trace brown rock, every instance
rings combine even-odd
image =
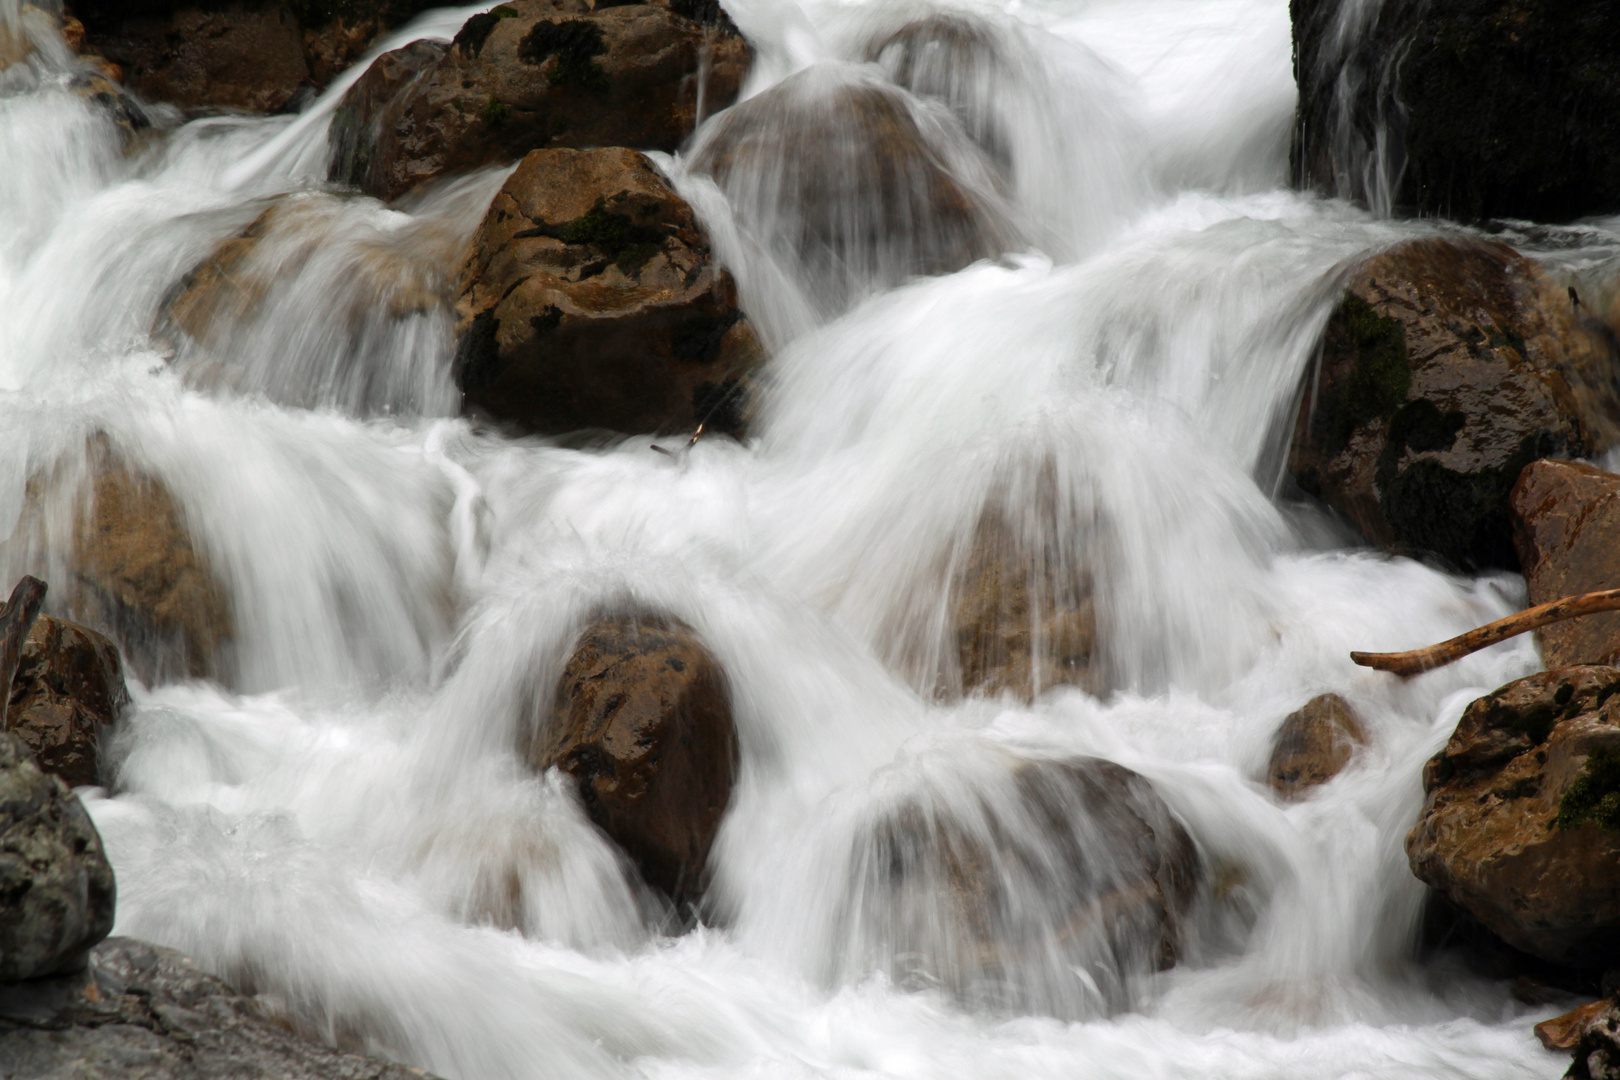
[[[729,199],[740,223],[771,245],[778,257],[801,272],[823,314],[832,315],[878,289],[890,287],[917,275],[949,273],[1014,246],[1017,232],[994,202],[988,162],[959,131],[932,123],[926,132],[903,92],[885,83],[837,81],[813,67],[726,111],[707,126],[689,155],[693,170],[711,174]],[[942,145],[954,152],[948,160],[941,153]]]
[[[1515,545],[1528,587],[1530,605],[1537,605],[1568,596],[1620,587],[1620,476],[1574,462],[1545,459],[1527,465],[1511,493]],[[1580,664],[1607,664],[1620,655],[1620,614],[1602,614],[1567,620],[1535,631],[1546,668],[1553,669]]]
[[[1348,764],[1356,748],[1366,743],[1366,732],[1359,718],[1347,702],[1337,694],[1327,693],[1315,697],[1285,719],[1278,733],[1266,772],[1267,782],[1284,799],[1290,801],[1301,798],[1311,789],[1332,779]]]
[[[741,379],[762,359],[758,344],[739,310],[732,278],[713,263],[708,241],[689,207],[640,154],[627,149],[557,150],[530,153],[493,200],[460,280],[455,376],[469,404],[541,434],[600,427],[629,433],[692,428],[700,421],[721,432],[740,428]]]
[[[469,20],[449,47],[411,46],[408,56],[380,58],[344,98],[329,129],[334,151],[330,179],[390,200],[440,176],[520,158],[531,150],[556,147],[625,146],[673,151],[696,128],[700,100],[709,111],[725,107],[736,96],[747,67],[747,49],[740,36],[700,24],[660,5],[632,4],[590,10],[585,0],[511,0]]]
[[[1588,1003],[1566,1013],[1535,1025],[1534,1031],[1539,1041],[1547,1050],[1570,1050],[1577,1044],[1589,1028],[1613,1006],[1613,1002],[1607,999],[1601,999]]]
[[[170,103],[189,110],[226,109],[271,112],[288,105],[309,76],[303,53],[303,32],[292,12],[277,3],[261,6],[234,4],[216,9],[180,8],[152,17],[129,17],[95,26],[90,42],[125,71],[127,84],[145,99]]]
[[[1004,510],[997,506],[984,514],[951,587],[957,656],[963,693],[1012,694],[1027,700],[1056,685],[1074,685],[1096,695],[1107,689],[1106,671],[1099,653],[1092,579],[1084,567],[1068,566],[1053,538],[1024,536]]]
[[[109,732],[129,699],[116,646],[103,635],[68,621],[42,615],[25,642],[20,665],[11,686],[7,720],[8,730],[21,739],[45,774],[59,776],[70,788],[104,783],[98,768],[98,747],[104,735]]]
[[[1066,761],[1015,762],[1006,790],[981,789],[972,800],[932,791],[902,800],[881,814],[856,852],[856,909],[845,918],[875,934],[875,940],[854,942],[853,951],[865,963],[868,949],[889,955],[894,979],[941,986],[977,1006],[1078,1018],[1130,1006],[1129,979],[1176,963],[1202,864],[1188,834],[1144,777],[1105,759],[1080,758]]]
[[[738,750],[725,673],[689,628],[673,620],[650,616],[623,615],[598,620],[580,636],[560,681],[553,709],[527,749],[527,760],[537,771],[556,767],[577,779],[587,815],[632,858],[645,880],[680,904],[695,902],[705,886],[708,854],[730,798]]]
[[[1514,947],[1555,963],[1602,969],[1620,963],[1620,697],[1620,668],[1589,666],[1543,672],[1509,684],[1469,705],[1446,747],[1425,765],[1426,804],[1405,845],[1413,872]]]
[[[1371,541],[1396,552],[1437,554],[1459,566],[1515,567],[1507,497],[1523,466],[1540,457],[1595,454],[1614,444],[1620,431],[1620,401],[1614,393],[1611,338],[1576,320],[1565,290],[1514,250],[1494,242],[1434,238],[1403,243],[1357,267],[1325,333],[1322,356],[1301,408],[1290,457],[1290,471],[1301,487],[1347,515]]]
[[[1565,1076],[1565,1080],[1620,1080],[1620,1006],[1612,998],[1595,1004],[1605,1006],[1585,1022],[1579,1030],[1579,1040],[1575,1043],[1573,1061]]]
[[[69,90],[98,108],[110,119],[117,129],[126,154],[139,146],[142,134],[152,131],[152,123],[145,109],[119,86],[113,75],[101,70],[86,68],[74,73],[69,82]]]

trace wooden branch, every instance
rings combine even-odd
[[[1620,610],[1620,588],[1567,597],[1530,608],[1427,648],[1397,653],[1377,653],[1351,652],[1351,659],[1358,665],[1391,672],[1405,678],[1448,664],[1472,653],[1523,633],[1557,622],[1585,615]]]
[[[0,610],[0,731],[8,729],[6,714],[10,698],[11,685],[20,662],[23,645],[38,616],[48,586],[37,578],[25,575],[17,584],[9,600]]]

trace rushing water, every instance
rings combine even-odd
[[[144,685],[112,751],[115,789],[86,795],[119,876],[118,930],[181,948],[319,1033],[454,1077],[1554,1077],[1566,1064],[1530,1037],[1539,1014],[1445,958],[1414,959],[1421,894],[1401,847],[1421,801],[1419,773],[1470,698],[1538,665],[1528,640],[1499,647],[1408,684],[1351,666],[1348,650],[1424,645],[1510,611],[1524,597],[1516,577],[1464,579],[1360,549],[1325,516],[1286,500],[1280,462],[1298,387],[1343,270],[1364,254],[1437,225],[1390,222],[1285,190],[1294,96],[1285,0],[1020,0],[952,15],[974,31],[961,54],[905,56],[882,43],[932,2],[849,5],[742,0],[726,5],[757,49],[748,95],[793,78],[804,110],[840,86],[875,85],[914,111],[942,157],[983,180],[1008,251],[950,275],[905,282],[882,257],[829,293],[825,267],[797,265],[779,238],[795,207],[717,186],[678,155],[658,159],[704,216],[773,355],[753,438],[656,455],[645,436],[594,449],[498,437],[454,417],[446,278],[504,173],[486,171],[394,208],[325,187],[325,124],[353,72],[300,116],[158,121],[126,154],[111,120],[72,92],[73,60],[32,12],[0,0],[0,29],[35,36],[38,50],[0,75],[0,522],[0,569],[72,581],[71,510],[92,448],[107,445],[168,488],[227,589],[237,635],[216,679]],[[954,946],[937,926],[909,927],[863,889],[875,831],[901,805],[995,812],[1013,758],[1102,755],[1146,774],[1187,826],[1214,875],[1188,956],[1175,969],[1106,987],[1055,953],[1009,963],[1012,993],[975,1003],[928,963]],[[729,673],[741,737],[740,781],[714,855],[709,926],[674,937],[561,783],[525,773],[513,751],[535,687],[548,687],[590,613],[624,600],[671,612],[698,630]],[[1062,558],[1092,571],[1111,696],[1051,689],[1033,704],[937,694],[951,663],[941,634],[945,566],[991,504],[1045,525]],[[1302,804],[1281,806],[1257,780],[1281,718],[1328,689],[1351,700],[1372,736],[1350,769]],[[286,193],[275,238],[253,254],[263,302],[178,346],[155,322],[165,295],[201,259]],[[1582,282],[1602,280],[1620,244],[1600,226],[1511,234]],[[469,9],[431,13],[389,42],[452,34]]]

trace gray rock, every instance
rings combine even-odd
[[[43,774],[24,743],[10,733],[0,733],[0,982],[41,977],[83,970],[86,951],[109,934],[113,920],[116,885],[97,833],[85,809],[59,778]]]
[[[129,938],[112,938],[93,949],[90,973],[0,986],[0,1075],[12,1080],[72,1077],[76,1080],[185,1080],[219,1077],[273,1077],[279,1080],[418,1080],[427,1073],[356,1053],[343,1052],[304,1038],[265,1015],[255,999],[239,994],[177,952]]]

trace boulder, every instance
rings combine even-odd
[[[954,120],[920,108],[902,90],[874,78],[852,78],[841,70],[812,67],[729,109],[704,128],[689,154],[691,169],[711,175],[726,194],[739,222],[807,285],[810,301],[828,317],[871,294],[919,275],[948,273],[1017,246],[1017,233],[995,193],[994,169]]]
[[[969,798],[955,785],[896,798],[883,809],[856,848],[852,908],[840,920],[872,938],[851,943],[851,960],[864,965],[873,952],[889,957],[890,976],[899,982],[946,989],[969,1004],[1013,1012],[1038,1012],[1073,1020],[1131,1007],[1133,979],[1174,965],[1184,946],[1203,863],[1189,835],[1144,777],[1111,761],[1085,757],[1069,760],[1016,760],[1005,784],[979,785]]]
[[[1614,1006],[1614,1002],[1607,999],[1600,999],[1588,1003],[1559,1016],[1537,1024],[1534,1029],[1536,1036],[1547,1050],[1572,1050],[1594,1024],[1600,1022]]]
[[[1603,1007],[1579,1025],[1579,1039],[1575,1044],[1572,1064],[1565,1074],[1565,1080],[1620,1080],[1620,1004],[1611,999],[1596,1003]]]
[[[631,859],[647,882],[682,907],[695,903],[704,889],[709,852],[728,804],[739,753],[726,673],[689,628],[674,620],[648,615],[620,615],[599,619],[581,634],[563,672],[550,714],[538,727],[525,753],[528,763],[539,772],[555,767],[576,779],[586,813]]]
[[[63,1077],[85,1080],[195,1080],[219,1077],[274,1077],[280,1080],[433,1080],[424,1071],[328,1046],[299,1033],[285,1018],[269,1012],[256,997],[237,992],[175,951],[124,937],[105,940],[92,951],[89,975],[0,986],[0,1074],[14,1080],[44,1080]]]
[[[1506,245],[1470,239],[1433,238],[1405,242],[1364,262],[1352,272],[1344,297],[1327,324],[1320,358],[1300,406],[1288,466],[1298,486],[1345,514],[1372,541],[1394,552],[1437,555],[1459,567],[1516,567],[1508,495],[1526,463],[1545,456],[1575,456],[1602,452],[1620,438],[1620,399],[1614,388],[1615,357],[1609,339],[1576,319],[1567,291]]]
[[[1021,535],[1004,512],[993,508],[983,516],[952,582],[951,618],[955,629],[955,653],[963,693],[1010,694],[1028,701],[1052,686],[1075,685],[1095,695],[1105,692],[1109,680],[1099,651],[1092,578],[1086,568],[1067,565],[1058,544]]]
[[[139,145],[140,136],[154,128],[146,109],[103,72],[85,69],[77,71],[71,76],[68,84],[71,91],[100,110],[116,127],[123,149],[127,153]]]
[[[493,200],[461,276],[454,374],[468,405],[541,434],[597,427],[628,433],[692,429],[700,422],[725,433],[739,431],[746,375],[763,360],[757,340],[737,306],[735,283],[713,260],[708,240],[691,210],[643,155],[624,148],[583,151],[562,148],[529,153]]]
[[[214,574],[205,554],[194,544],[178,506],[159,480],[135,471],[101,444],[92,455],[91,491],[75,529],[73,563],[77,575],[68,597],[68,609],[78,620],[102,629],[118,642],[139,676],[149,682],[167,678],[216,674],[220,649],[234,633],[227,593]]]
[[[44,773],[60,777],[70,788],[104,783],[98,769],[98,747],[129,701],[117,648],[105,636],[66,620],[41,616],[26,639],[17,672],[12,682],[6,718],[7,730],[22,740]]]
[[[88,949],[109,934],[113,920],[115,889],[112,871],[104,855],[99,836],[83,806],[60,779],[41,773],[21,738],[0,731],[0,983],[79,971],[85,966]]]
[[[1316,696],[1285,719],[1277,734],[1266,770],[1266,781],[1286,802],[1302,798],[1309,790],[1332,779],[1348,764],[1356,749],[1367,741],[1364,725],[1349,704],[1337,694],[1328,693]]]
[[[1620,211],[1620,68],[1612,61],[1620,47],[1620,10],[1609,4],[1574,4],[1548,0],[1450,0],[1444,4],[1399,0],[1349,10],[1337,0],[1292,0],[1296,79],[1300,92],[1292,155],[1295,177],[1303,185],[1389,209],[1470,220],[1512,218],[1554,222]]]
[[[1620,668],[1581,666],[1540,673],[1510,683],[1469,706],[1447,744],[1424,768],[1425,806],[1405,843],[1413,872],[1516,949],[1555,963],[1599,970],[1620,965],[1620,698]]]
[[[747,48],[740,36],[703,25],[664,6],[633,4],[590,9],[585,0],[511,0],[468,20],[450,45],[422,44],[379,58],[343,99],[332,121],[330,178],[389,201],[435,178],[517,158],[541,148],[618,146],[673,151],[696,128],[700,107],[713,112],[735,99],[747,67]]]
[[[1526,580],[1531,606],[1568,596],[1620,587],[1620,476],[1580,463],[1545,459],[1527,465],[1511,492],[1514,542]],[[1606,664],[1620,656],[1620,614],[1599,614],[1557,623],[1535,631],[1545,666],[1552,669],[1584,664]]]

